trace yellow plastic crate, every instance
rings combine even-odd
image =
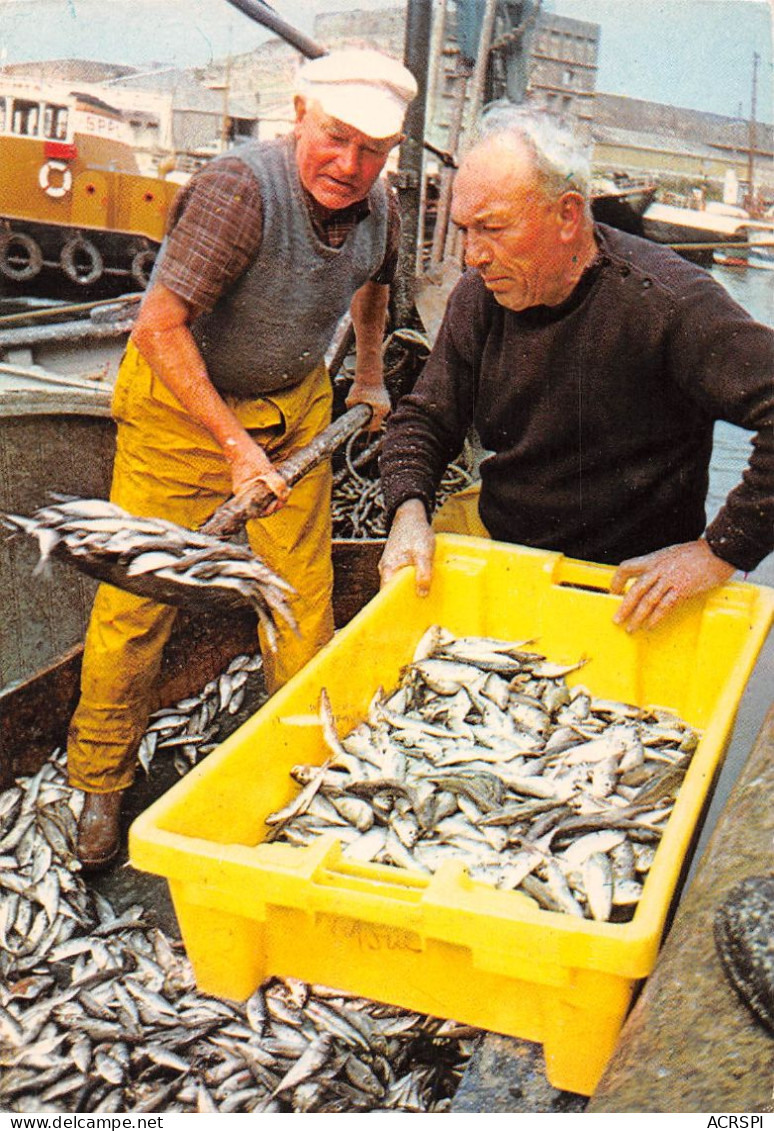
[[[201,991],[242,1001],[270,974],[293,976],[544,1044],[548,1080],[556,1087],[591,1095],[615,1046],[637,982],[652,970],[673,896],[725,752],[739,701],[774,614],[774,590],[734,582],[702,599],[695,599],[657,629],[630,635],[610,621],[620,599],[608,593],[613,570],[548,553],[471,538],[439,536],[431,595],[416,598],[413,570],[403,570],[295,678],[205,760],[135,821],[130,831],[130,861],[138,868],[167,877],[187,951]],[[422,633],[435,622],[457,633],[537,640],[539,650],[558,663],[592,657],[569,681],[583,682],[596,696],[670,708],[703,733],[631,922],[612,925],[540,910],[526,897],[470,880],[462,865],[447,864],[432,877],[385,865],[348,863],[335,836],[325,836],[307,848],[264,842],[266,816],[288,802],[298,789],[288,773],[295,763],[321,763],[327,755],[318,720],[320,689],[327,688],[341,736],[363,718],[376,687],[394,688]]]

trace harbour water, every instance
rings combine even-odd
[[[741,701],[725,761],[693,860],[689,881],[714,826],[774,700],[774,632],[770,632]],[[750,447],[750,433],[722,421],[716,426],[707,511],[709,519],[716,513],[729,491],[739,482],[748,458]],[[774,272],[745,268],[714,266],[711,273],[749,313],[759,321],[774,327]],[[747,580],[756,584],[774,587],[774,553],[748,575]]]

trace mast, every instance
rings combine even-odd
[[[751,211],[756,206],[756,193],[754,180],[755,172],[756,128],[757,96],[757,72],[760,56],[757,52],[753,52],[753,67],[751,101],[751,109],[749,125],[748,170],[748,207]]]

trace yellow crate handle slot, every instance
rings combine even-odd
[[[560,556],[555,562],[551,563],[552,583],[560,587],[584,590],[595,592],[610,593],[610,582],[616,569],[612,567],[585,562]]]
[[[389,865],[365,864],[343,861],[337,866],[319,868],[314,877],[314,882],[326,887],[335,885],[337,889],[372,895],[378,898],[398,899],[404,902],[415,903],[420,900],[428,885],[428,881],[425,877],[397,869]]]

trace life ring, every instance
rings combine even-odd
[[[39,184],[45,193],[54,198],[60,198],[64,196],[72,189],[72,172],[64,161],[50,160],[41,167],[39,174]],[[58,186],[51,183],[51,172],[61,173],[61,182]]]
[[[37,276],[43,264],[43,257],[41,249],[35,240],[25,233],[17,232],[5,232],[0,235],[0,273],[8,279],[18,282],[27,281]],[[21,266],[17,261],[21,258]]]
[[[155,261],[157,252],[151,249],[144,249],[137,252],[132,259],[131,268],[131,274],[135,281],[143,288],[147,287]]]
[[[67,241],[62,248],[60,255],[60,264],[64,273],[70,281],[82,286],[86,286],[95,282],[102,276],[104,265],[102,256],[96,246],[90,241],[80,236],[76,236]]]

